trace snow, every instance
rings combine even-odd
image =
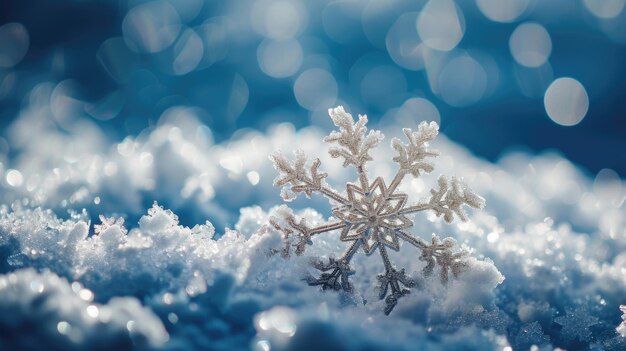
[[[619,334],[623,337],[626,337],[626,306],[622,305],[621,307],[620,305],[620,310],[624,313],[622,316],[622,322],[616,329]]]
[[[401,299],[391,314],[385,317],[375,278],[380,271],[379,263],[363,255],[354,258],[354,295],[309,287],[303,279],[314,271],[309,263],[312,258],[338,256],[345,248],[336,231],[314,237],[303,256],[282,257],[283,238],[268,219],[285,217],[279,195],[270,182],[276,174],[266,156],[275,151],[300,149],[319,156],[328,174],[327,183],[336,186],[355,176],[338,161],[323,153],[325,132],[312,126],[296,131],[288,124],[275,125],[264,132],[249,131],[223,143],[215,143],[191,109],[179,108],[169,111],[154,128],[116,143],[89,120],[70,116],[67,130],[50,123],[50,109],[37,101],[49,99],[50,87],[41,86],[11,127],[15,157],[2,164],[6,176],[0,191],[0,263],[0,349],[56,349],[85,350],[98,348],[179,350],[204,349],[304,350],[322,348],[400,350],[507,349],[550,348],[623,350],[626,345],[620,309],[626,295],[626,249],[625,182],[602,174],[593,178],[559,154],[509,154],[495,164],[479,159],[441,134],[432,144],[443,155],[433,161],[437,170],[399,186],[414,203],[428,196],[426,184],[435,184],[439,173],[461,176],[488,203],[483,211],[468,211],[468,221],[450,225],[432,213],[416,220],[410,234],[428,241],[433,233],[452,237],[471,253],[473,269],[444,285],[437,275],[421,277],[425,264],[404,245],[389,256],[418,286]],[[314,227],[333,219],[326,200],[313,194],[309,201],[294,200],[292,213]],[[394,149],[381,147],[371,151],[371,168],[388,180],[392,178]],[[389,137],[409,126],[390,125],[382,131]],[[569,322],[578,311],[586,311],[578,326]],[[259,182],[253,185],[246,175],[255,171]]]
[[[126,349],[134,345],[139,348],[163,346],[169,337],[160,319],[148,308],[143,306],[140,301],[132,297],[114,297],[105,304],[93,303],[93,293],[76,282],[71,283],[48,270],[39,273],[30,267],[0,276],[0,312],[1,347],[8,350],[29,349],[78,350],[87,349],[95,350]]]

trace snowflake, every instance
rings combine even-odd
[[[592,334],[588,327],[598,324],[598,318],[590,315],[589,314],[586,308],[581,307],[574,310],[570,309],[566,309],[566,315],[557,317],[553,320],[558,324],[562,326],[561,335],[565,340],[574,342],[577,339],[581,341],[586,341],[590,338]]]
[[[369,152],[380,143],[384,136],[380,131],[367,131],[367,116],[360,116],[357,122],[341,106],[328,110],[333,123],[340,129],[323,138],[326,143],[335,144],[328,149],[332,158],[342,158],[344,167],[353,166],[358,174],[358,182],[347,183],[345,193],[340,193],[325,182],[327,174],[319,171],[321,163],[317,158],[311,164],[302,150],[295,150],[295,161],[290,161],[278,151],[270,156],[279,175],[274,181],[274,185],[282,188],[281,195],[285,201],[290,201],[302,192],[309,198],[315,192],[328,198],[331,203],[334,220],[319,226],[312,227],[303,219],[299,219],[285,206],[270,222],[286,239],[282,254],[289,257],[291,247],[295,247],[295,253],[301,256],[313,236],[340,229],[340,240],[351,243],[340,258],[329,258],[328,262],[316,261],[313,266],[322,272],[320,278],[308,277],[309,284],[349,292],[353,290],[348,276],[354,272],[350,265],[351,258],[361,249],[368,256],[378,249],[386,271],[378,276],[380,296],[386,303],[385,313],[389,314],[395,306],[399,298],[410,292],[407,288],[417,285],[402,269],[398,270],[389,259],[387,249],[398,250],[402,239],[422,251],[419,259],[427,263],[422,273],[429,276],[439,265],[441,281],[448,282],[450,272],[455,277],[468,268],[467,251],[457,249],[455,240],[451,238],[440,239],[434,234],[430,243],[407,232],[414,225],[408,215],[418,212],[430,210],[450,224],[455,215],[464,221],[468,219],[462,205],[478,208],[484,207],[484,200],[456,178],[439,177],[437,189],[432,189],[429,200],[411,205],[407,204],[408,195],[398,191],[398,187],[407,175],[415,177],[433,171],[434,167],[427,159],[437,156],[437,152],[428,148],[428,143],[438,135],[438,126],[435,122],[419,124],[417,131],[402,129],[408,140],[407,145],[395,137],[390,143],[398,154],[393,159],[399,166],[394,178],[388,186],[383,178],[378,177],[371,181],[365,166],[372,158]]]

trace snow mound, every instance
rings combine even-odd
[[[145,307],[134,297],[115,297],[105,304],[94,303],[94,293],[77,282],[71,283],[48,270],[38,273],[32,268],[19,270],[0,276],[0,316],[1,348],[9,350],[32,350],[41,349],[64,350],[78,350],[143,349],[162,346],[170,338],[161,321],[149,308]]]

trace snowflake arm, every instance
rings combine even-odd
[[[339,131],[334,131],[324,139],[325,142],[339,144],[329,148],[329,154],[334,158],[344,158],[344,168],[351,164],[358,168],[364,166],[365,162],[373,160],[369,152],[381,142],[384,137],[380,131],[371,130],[367,135],[367,116],[363,115],[359,115],[359,120],[354,122],[352,115],[346,112],[342,106],[333,109],[329,109],[329,114],[333,122],[339,129]]]
[[[353,243],[339,259],[329,258],[329,262],[325,263],[321,260],[315,260],[313,263],[313,267],[323,272],[319,278],[309,276],[305,279],[309,285],[315,286],[320,285],[323,290],[330,289],[347,291],[351,293],[353,289],[352,285],[349,281],[349,276],[356,272],[350,267],[349,263],[352,257],[360,247],[361,243],[360,241],[353,241]],[[329,273],[325,272],[332,271]]]
[[[315,192],[321,193],[331,199],[340,203],[347,203],[347,199],[331,188],[327,186],[323,180],[327,177],[327,173],[318,171],[321,164],[320,159],[315,159],[308,170],[304,169],[308,159],[306,155],[302,150],[296,150],[294,153],[296,157],[293,162],[289,161],[280,151],[269,156],[273,163],[274,167],[280,174],[275,178],[273,185],[277,187],[282,187],[281,197],[286,201],[290,201],[294,199],[298,193],[304,193],[308,198]]]
[[[409,173],[415,177],[419,177],[422,171],[428,173],[433,172],[434,165],[426,160],[427,157],[435,157],[439,155],[437,151],[428,149],[428,143],[434,139],[438,134],[439,127],[436,122],[429,122],[431,123],[421,122],[416,132],[408,128],[402,129],[408,140],[407,144],[402,143],[399,138],[393,138],[391,142],[392,147],[399,153],[392,160],[400,165],[400,173],[404,174]]]
[[[428,202],[420,203],[416,205],[404,208],[401,212],[403,214],[413,213],[425,210],[433,210],[438,217],[442,216],[447,223],[452,223],[455,214],[461,221],[467,221],[467,214],[462,206],[466,205],[478,209],[482,209],[485,203],[484,199],[476,194],[464,183],[454,177],[450,181],[444,176],[440,176],[438,180],[439,190],[431,189],[431,196]]]
[[[404,269],[398,270],[392,265],[387,253],[385,245],[379,245],[379,250],[381,254],[385,268],[385,274],[378,274],[379,288],[379,298],[381,299],[385,298],[386,305],[383,312],[387,315],[391,312],[398,302],[398,299],[410,293],[409,289],[402,288],[400,285],[401,284],[408,288],[414,287],[416,285],[416,281],[407,276]],[[390,287],[391,289],[391,294],[387,295]]]
[[[344,221],[337,221],[331,222],[315,227],[310,227],[305,219],[297,219],[293,212],[285,207],[278,211],[278,215],[270,217],[269,221],[271,226],[283,234],[283,238],[286,244],[282,254],[285,257],[289,256],[290,247],[294,246],[296,255],[302,255],[306,249],[306,245],[312,245],[311,237],[315,235],[331,231],[344,227]]]
[[[408,288],[411,288],[417,285],[415,280],[406,275],[405,268],[398,271],[393,268],[390,270],[386,270],[385,274],[379,274],[377,278],[379,283],[379,298],[381,299],[385,298],[386,305],[384,309],[384,312],[387,316],[397,304],[399,298],[410,293],[409,289],[402,288],[400,284]],[[391,289],[391,294],[387,295],[390,287]]]
[[[367,177],[367,173],[364,167],[367,162],[373,160],[369,152],[381,142],[384,136],[380,131],[374,130],[370,130],[368,134],[366,125],[368,120],[366,115],[359,115],[359,120],[355,123],[351,114],[346,112],[341,105],[328,111],[333,122],[340,130],[331,132],[328,136],[324,138],[324,142],[331,144],[336,144],[339,146],[331,146],[328,151],[332,158],[344,158],[343,167],[351,165],[355,166],[358,173],[361,186],[366,192],[369,191],[369,181]]]
[[[424,240],[418,237],[415,237],[401,230],[397,230],[397,235],[401,238],[408,242],[412,245],[421,250],[423,248],[427,247],[428,243]]]
[[[403,231],[398,231],[398,236],[421,250],[420,260],[427,263],[422,272],[426,277],[433,273],[436,266],[441,267],[440,276],[442,283],[447,283],[449,279],[449,271],[456,278],[470,267],[465,259],[469,253],[465,250],[453,250],[457,245],[456,241],[452,238],[448,237],[441,241],[438,236],[433,234],[432,239],[430,244],[420,238],[414,237]]]
[[[468,252],[464,250],[453,251],[457,244],[455,240],[449,237],[444,239],[442,241],[435,235],[433,235],[431,243],[432,244],[422,249],[420,260],[427,262],[427,266],[424,269],[424,274],[427,276],[432,274],[436,263],[441,268],[440,275],[441,280],[443,283],[447,283],[449,279],[449,271],[456,278],[463,272],[467,270],[469,266],[465,259],[468,254]]]

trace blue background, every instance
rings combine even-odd
[[[367,113],[371,120],[378,121],[389,109],[400,106],[405,99],[416,96],[428,99],[439,109],[443,134],[464,145],[480,156],[493,160],[511,149],[524,149],[535,152],[553,148],[594,174],[604,168],[611,168],[623,177],[626,170],[623,153],[626,148],[626,95],[626,46],[602,32],[602,20],[595,17],[578,1],[531,1],[526,11],[512,23],[497,23],[486,18],[472,1],[457,1],[464,15],[465,33],[457,49],[478,50],[494,59],[500,77],[492,93],[473,103],[458,107],[450,106],[431,91],[425,72],[406,70],[394,63],[385,49],[368,39],[362,26],[367,14],[360,2],[338,2],[337,9],[325,2],[305,2],[306,24],[297,35],[301,43],[315,40],[314,44],[303,46],[304,61],[298,72],[317,64],[306,60],[313,55],[328,63],[338,87],[338,101],[346,103],[354,113]],[[223,59],[181,75],[166,72],[164,60],[159,55],[115,49],[106,61],[99,52],[107,39],[125,36],[122,24],[130,9],[142,1],[56,1],[40,0],[20,1],[4,0],[0,6],[0,23],[19,22],[27,29],[30,41],[26,56],[16,66],[0,69],[2,76],[15,72],[14,84],[0,98],[1,127],[5,127],[15,118],[26,95],[36,83],[47,80],[55,82],[71,79],[74,87],[72,94],[83,101],[96,103],[115,92],[115,101],[104,102],[104,108],[115,112],[98,123],[109,132],[113,140],[120,140],[128,134],[136,135],[157,122],[162,112],[171,106],[183,104],[201,108],[203,120],[212,130],[217,141],[229,139],[238,128],[249,127],[263,130],[273,122],[290,121],[298,128],[315,122],[314,113],[300,106],[294,97],[293,86],[298,73],[286,78],[273,78],[263,73],[257,59],[257,48],[263,37],[245,22],[253,2],[195,1],[179,1],[178,6],[192,15],[180,19],[191,29],[207,20],[220,15],[236,24],[222,43]],[[549,63],[553,78],[572,77],[582,83],[590,98],[589,110],[582,122],[572,127],[559,126],[547,117],[543,102],[544,85],[530,97],[523,94],[513,72],[520,67],[511,56],[508,43],[509,37],[518,24],[526,21],[541,23],[551,35],[552,47]],[[404,96],[392,96],[373,103],[360,94],[359,83],[350,78],[351,69],[363,57],[371,68],[380,65],[397,67],[407,81]],[[404,13],[421,10],[426,1],[394,1],[380,12],[378,30],[383,34],[394,20]],[[242,107],[232,115],[225,103],[236,77],[242,78],[250,96]],[[330,36],[322,21],[334,14],[342,23],[343,40]],[[626,22],[623,11],[613,22]],[[117,76],[111,73],[111,65],[121,70]]]

